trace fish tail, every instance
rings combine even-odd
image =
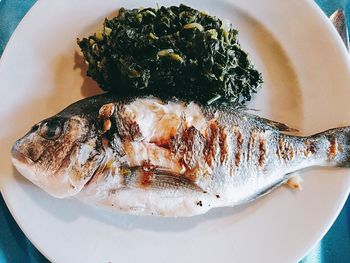
[[[306,150],[312,154],[316,154],[319,158],[324,160],[324,165],[343,167],[350,167],[350,126],[346,127],[343,127],[331,129],[314,135],[309,137],[307,143]]]

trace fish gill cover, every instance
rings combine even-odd
[[[184,5],[167,7],[138,9],[129,10],[121,8],[117,17],[110,20],[105,19],[103,29],[88,37],[78,41],[88,67],[87,74],[95,80],[103,90],[112,92],[119,95],[137,95],[152,94],[159,97],[168,97],[175,96],[182,99],[211,103],[216,100],[223,102],[242,103],[250,100],[252,93],[256,93],[262,82],[261,74],[254,67],[250,61],[246,52],[242,50],[237,40],[238,31],[227,25],[219,19]]]

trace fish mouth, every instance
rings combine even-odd
[[[29,165],[34,163],[33,162],[33,161],[19,150],[18,147],[18,142],[17,142],[12,146],[11,151],[12,158],[23,164]]]

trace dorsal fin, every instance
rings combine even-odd
[[[299,132],[299,130],[294,128],[290,127],[287,125],[283,123],[278,122],[270,120],[265,118],[259,117],[262,120],[269,126],[273,128],[280,130],[278,131],[289,132]]]
[[[231,105],[218,105],[217,107],[226,111],[240,113],[240,114],[250,116],[248,117],[254,119],[257,121],[261,123],[261,122],[270,127],[274,129],[276,129],[282,132],[299,132],[299,130],[288,126],[286,124],[261,117],[253,113],[250,113],[250,111],[260,111],[258,110],[253,108],[249,108],[245,105],[235,104],[234,105],[230,104]]]
[[[253,114],[247,113],[249,116],[249,117],[253,118],[257,121],[261,123],[263,123],[268,126],[274,129],[276,129],[282,132],[299,132],[299,130],[294,128],[290,127],[287,125],[283,123],[264,118]]]

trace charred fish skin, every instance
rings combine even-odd
[[[119,100],[109,93],[76,102],[55,116],[38,124],[27,134],[15,143],[12,151],[14,164],[26,177],[49,193],[57,197],[73,196],[86,202],[129,213],[148,215],[175,216],[188,216],[205,213],[213,207],[233,206],[253,200],[269,192],[288,180],[292,172],[314,165],[349,166],[349,139],[350,127],[338,128],[307,137],[293,136],[286,133],[293,130],[285,125],[250,114],[243,110],[224,107],[206,106],[176,100],[164,101],[153,97],[133,98]]]

